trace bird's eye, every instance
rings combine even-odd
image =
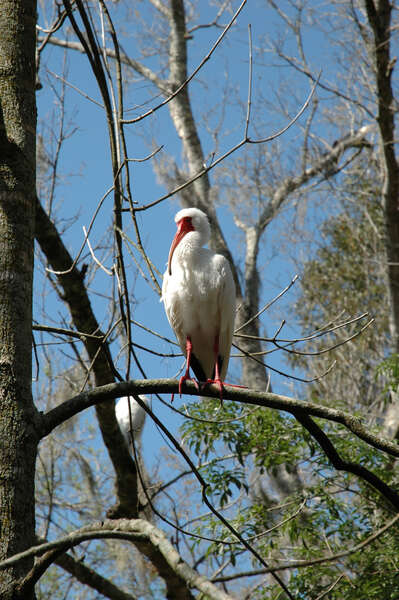
[[[186,231],[186,232],[195,230],[195,228],[192,222],[192,217],[190,216],[186,216],[188,217],[184,217],[178,222],[178,226]]]

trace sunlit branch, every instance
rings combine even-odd
[[[99,341],[103,339],[102,335],[91,334],[79,332],[75,330],[66,329],[57,327],[33,324],[32,329],[37,331],[41,331],[54,334],[63,335],[76,338],[82,341],[87,337],[93,338],[99,340]]]
[[[259,341],[270,342],[277,340],[279,344],[285,343],[289,345],[305,342],[324,336],[361,320],[370,315],[366,312],[360,315],[353,317],[335,325],[331,325],[331,321],[328,323],[320,327],[313,333],[300,338],[288,339],[277,339],[277,335],[281,330],[283,325],[285,325],[285,320],[283,320],[281,325],[280,325],[276,334],[272,337],[253,336],[248,334],[234,334],[239,337],[250,339],[255,339]],[[275,350],[270,351],[274,352]]]
[[[132,542],[140,549],[149,544],[160,552],[169,568],[189,587],[197,589],[212,600],[233,600],[231,596],[218,589],[208,579],[194,571],[184,560],[161,531],[147,521],[137,519],[127,520],[129,519],[109,520],[110,519],[81,528],[58,540],[33,547],[0,563],[0,570],[29,556],[40,557],[31,571],[18,587],[21,594],[33,587],[51,564],[62,554],[69,549],[80,544],[85,541],[100,539],[119,539]]]
[[[83,230],[87,246],[88,246],[89,250],[94,262],[108,275],[111,276],[113,275],[114,267],[110,270],[103,265],[97,258],[95,255],[89,240],[89,237],[86,231],[86,229],[83,225]]]
[[[359,319],[367,316],[366,314],[359,317],[357,317],[335,327],[307,338],[299,338],[288,341],[284,340],[284,345],[282,342],[278,341],[276,337],[281,330],[286,321],[282,321],[280,326],[274,337],[270,338],[265,338],[256,336],[239,335],[237,337],[249,338],[267,342],[274,344],[275,348],[267,350],[255,352],[248,354],[252,357],[269,355],[279,350],[281,350],[291,354],[303,356],[318,356],[329,352],[345,344],[361,335],[369,326],[375,322],[374,318],[371,319],[357,331],[341,340],[325,348],[321,348],[314,351],[301,351],[291,347],[297,344],[305,341],[326,335],[340,328],[342,328],[359,320]],[[237,357],[241,355],[233,355]]]
[[[287,346],[293,345],[291,343],[284,346],[279,344],[276,339],[271,340],[276,346],[277,348],[285,351],[292,354],[307,356],[315,356],[324,354],[329,352],[339,347],[356,338],[362,334],[376,319],[372,318],[364,325],[360,329],[344,339],[326,348],[322,348],[316,351],[310,352],[300,351],[295,349],[291,349]]]
[[[87,241],[87,238],[94,224],[101,207],[109,194],[115,189],[115,185],[114,185],[108,189],[99,201],[91,219],[86,233],[84,239],[78,252],[75,258],[71,263],[70,267],[63,271],[58,271],[51,269],[47,267],[46,270],[48,272],[57,275],[65,275],[72,272],[72,271],[76,266],[79,259],[80,258]],[[39,198],[37,201],[39,202]]]
[[[316,597],[315,600],[321,600],[327,596],[333,589],[344,577],[348,577],[345,573],[341,573],[327,589]]]
[[[260,533],[255,535],[248,538],[249,541],[252,541],[256,539],[259,539],[267,535],[273,531],[280,528],[284,525],[297,517],[303,510],[306,505],[307,499],[308,498],[304,498],[297,510],[291,515],[290,515],[281,521],[270,528]]]
[[[102,109],[104,109],[104,105],[99,102],[93,98],[76,86],[64,78],[50,70],[47,66],[46,71],[51,74],[54,78],[58,80],[75,91],[83,97],[93,103],[97,106]]]

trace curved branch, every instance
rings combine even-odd
[[[374,129],[374,125],[367,125],[361,127],[352,134],[346,135],[335,141],[330,151],[325,153],[308,168],[298,175],[286,177],[274,191],[271,201],[264,210],[258,222],[263,230],[275,216],[288,195],[291,194],[319,175],[324,173],[328,173],[337,168],[338,162],[344,152],[352,148],[357,148],[370,147],[370,143],[366,139],[367,134]],[[317,79],[316,84],[319,84]]]
[[[192,600],[193,596],[189,590],[193,587],[212,600],[233,600],[231,596],[220,590],[205,577],[200,575],[185,562],[166,537],[158,528],[146,521],[139,519],[122,519],[118,520],[107,520],[84,527],[58,540],[33,547],[0,563],[0,570],[29,556],[37,556],[41,557],[28,575],[19,586],[19,593],[22,594],[37,582],[50,565],[54,563],[60,555],[69,549],[87,540],[98,539],[121,539],[130,541],[144,554],[153,559],[156,553],[159,562],[160,572],[170,583],[171,577],[176,581],[173,590],[169,586],[169,593],[175,593],[172,597],[176,600]]]
[[[299,413],[328,420],[342,425],[367,444],[394,457],[399,458],[399,445],[393,442],[373,434],[367,426],[363,425],[360,418],[341,410],[328,407],[278,394],[247,389],[241,389],[225,384],[223,398],[228,400],[241,402],[284,411],[292,414]],[[40,438],[46,437],[56,427],[85,409],[111,399],[134,394],[143,395],[162,393],[169,394],[179,394],[179,382],[174,379],[159,379],[147,380],[132,380],[128,382],[114,383],[83,392],[64,402],[41,416],[37,425],[40,430]],[[201,390],[201,396],[220,399],[220,389],[215,385],[208,385]],[[193,382],[187,381],[182,384],[182,393],[194,396],[198,395],[198,390]]]
[[[394,507],[399,511],[399,494],[395,491],[371,471],[363,466],[350,461],[343,460],[329,438],[319,426],[306,414],[293,412],[294,415],[297,420],[312,436],[318,443],[335,468],[340,471],[344,471],[355,475],[364,480],[381,493],[385,498],[389,500]]]

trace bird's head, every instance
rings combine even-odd
[[[186,234],[192,232],[196,232],[196,245],[200,247],[208,242],[210,238],[210,227],[208,219],[204,212],[196,208],[189,208],[180,210],[175,216],[175,221],[177,225],[177,231],[170,248],[168,260],[168,273],[171,274],[171,264],[174,251]]]

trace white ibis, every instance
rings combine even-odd
[[[144,425],[146,416],[146,412],[133,397],[121,397],[115,405],[115,412],[117,421],[129,449],[132,447],[131,438],[131,433],[132,431],[135,443],[139,443]],[[140,398],[148,407],[150,403],[147,397],[141,395]],[[130,414],[129,411],[128,400],[130,403]]]
[[[204,212],[196,208],[179,210],[175,217],[177,231],[170,248],[167,269],[163,277],[162,297],[169,322],[175,333],[181,348],[186,357],[186,370],[179,382],[179,394],[184,380],[191,380],[189,372],[190,366],[200,382],[216,383],[219,387],[221,399],[223,392],[223,380],[227,371],[233,334],[235,313],[235,285],[229,263],[225,257],[203,247],[210,239],[210,227],[208,219]]]

